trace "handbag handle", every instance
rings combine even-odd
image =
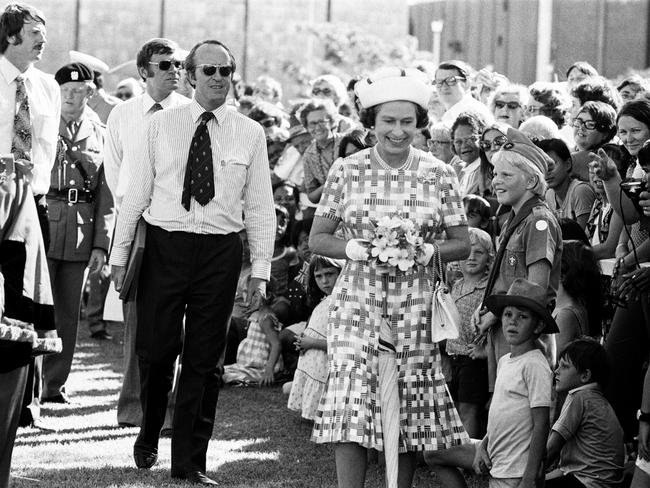
[[[442,284],[445,284],[446,282],[443,271],[443,266],[438,244],[434,240],[433,244],[434,248],[434,254],[432,259],[434,260],[434,270],[437,274],[439,279]]]

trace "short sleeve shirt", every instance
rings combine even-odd
[[[527,267],[541,260],[546,260],[551,267],[547,297],[549,303],[555,299],[559,285],[562,247],[562,240],[560,227],[556,218],[546,205],[541,204],[532,208],[531,213],[520,222],[507,244],[506,249],[492,293],[505,293],[516,278],[528,278]],[[508,220],[500,236],[504,235],[510,222]],[[499,248],[501,239],[499,238],[496,248]]]
[[[565,199],[560,206],[557,201],[556,195],[554,189],[548,189],[545,198],[550,210],[553,211],[558,218],[568,218],[574,220],[578,217],[590,214],[596,196],[594,191],[589,184],[576,179],[571,179]]]
[[[588,488],[610,488],[618,485],[623,477],[624,448],[623,431],[611,406],[595,382],[570,391],[558,419],[552,427],[566,442],[560,452],[560,469],[566,474],[570,473]]]

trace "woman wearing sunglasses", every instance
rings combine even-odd
[[[573,164],[573,175],[583,181],[589,182],[589,170],[590,152],[595,152],[606,144],[610,142],[616,134],[616,112],[613,107],[606,103],[599,101],[588,101],[580,108],[571,124],[577,151],[572,154]]]
[[[490,100],[489,107],[494,117],[496,122],[508,125],[517,129],[525,119],[525,113],[524,109],[528,101],[528,91],[526,87],[522,85],[509,84],[497,87]]]

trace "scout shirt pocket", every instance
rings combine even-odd
[[[524,243],[519,232],[515,231],[506,246],[506,251],[504,255],[502,267],[507,282],[509,283],[516,278],[527,278],[526,253]]]

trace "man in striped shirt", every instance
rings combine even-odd
[[[145,84],[145,93],[115,107],[108,117],[104,152],[105,156],[104,167],[107,183],[114,197],[116,208],[118,212],[127,189],[136,160],[142,152],[146,140],[149,123],[154,113],[191,102],[187,98],[175,92],[179,85],[180,73],[180,61],[177,54],[178,47],[174,41],[162,38],[155,38],[146,42],[137,54],[136,62],[140,76]],[[135,301],[126,301],[123,306],[124,326],[124,376],[117,407],[117,420],[119,425],[125,427],[141,426],[142,410],[140,403],[140,383],[137,358],[135,349],[137,322]],[[170,428],[173,409],[170,401],[165,428]]]
[[[136,352],[139,358],[142,389],[143,422],[133,450],[137,467],[150,468],[156,462],[159,432],[162,425],[176,355],[181,352],[181,334],[185,315],[185,335],[182,350],[182,370],[173,422],[171,476],[206,485],[217,484],[205,475],[207,445],[212,433],[221,372],[220,361],[225,345],[228,318],[232,309],[241,263],[242,247],[238,232],[245,228],[250,242],[252,271],[249,292],[253,309],[262,300],[269,277],[276,225],[264,132],[260,125],[229,108],[225,102],[236,66],[232,52],[219,41],[209,40],[194,45],[186,60],[187,77],[195,87],[194,99],[188,104],[158,112],[152,118],[141,157],[135,159],[129,186],[122,202],[111,259],[115,287],[121,290],[130,246],[133,239],[138,219],[142,216],[147,223],[147,239],[138,287]]]

